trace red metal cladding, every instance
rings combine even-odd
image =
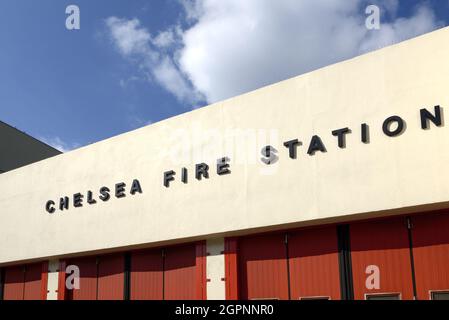
[[[412,222],[413,226],[412,230],[413,248],[415,267],[415,275],[418,299],[426,300],[430,298],[430,290],[449,290],[449,212],[437,214],[428,214],[416,216],[412,218]]]
[[[114,254],[112,255],[107,255],[99,257],[98,276],[98,287],[97,300],[124,300],[124,254]]]
[[[333,300],[340,300],[340,284],[338,252],[338,244],[336,226],[331,227],[316,229],[309,229],[289,234],[288,244],[289,252],[290,276],[291,299],[307,298],[314,297],[328,297]]]
[[[68,296],[67,297],[66,279],[66,261],[64,260],[60,260],[59,265],[58,280],[58,284],[57,299],[60,300],[65,300]]]
[[[13,267],[9,267],[5,268],[4,294],[4,300],[23,300],[24,296],[24,281],[25,275],[24,270],[24,266],[15,266]]]
[[[288,282],[286,252],[284,240],[284,235],[279,234],[273,235],[264,235],[248,237],[239,239],[239,257],[240,299],[288,299]]]
[[[225,276],[226,300],[235,300],[239,299],[238,278],[238,270],[237,247],[238,242],[237,238],[225,238]]]
[[[11,267],[5,269],[4,298],[6,300],[37,300],[46,299],[47,289],[47,271],[48,263],[46,262],[33,264]]]
[[[152,250],[138,251],[131,253],[131,264],[130,287],[130,300],[163,300],[163,266],[162,249],[154,249]]]
[[[354,299],[365,299],[365,294],[382,293],[389,293],[400,294],[401,299],[413,299],[413,292],[408,232],[405,219],[406,218],[400,217],[350,224],[350,231],[351,253],[354,288]],[[375,282],[368,282],[370,289],[367,288],[367,279],[373,272],[367,273],[367,266],[374,266],[379,268],[380,277],[379,278],[380,289],[371,288]]]
[[[190,244],[188,245],[176,246],[165,249],[164,284],[164,299],[169,300],[192,300],[197,299],[197,282],[202,280],[197,278],[196,267],[196,244]]]
[[[48,268],[49,266],[48,261],[44,261],[41,265],[41,300],[47,300],[48,288]]]
[[[79,289],[67,290],[67,300],[97,300],[97,268],[96,257],[87,257],[85,258],[78,258],[68,261],[67,265],[75,265],[79,268],[80,274]]]
[[[42,263],[26,265],[25,274],[24,288],[24,292],[23,299],[26,300],[40,300],[42,297]]]
[[[196,244],[196,299],[201,300],[207,300],[206,269],[206,258],[207,252],[206,241],[201,241]]]

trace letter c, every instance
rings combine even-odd
[[[46,211],[49,213],[54,213],[55,211],[55,207],[54,209],[55,202],[51,200],[49,200],[49,202],[48,200],[46,204],[45,208],[46,206]]]

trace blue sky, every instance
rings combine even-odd
[[[445,26],[449,21],[449,1],[382,0],[376,1],[354,0],[281,0],[277,1],[257,0],[164,0],[1,0],[0,8],[0,119],[63,150],[68,150],[104,139],[208,104],[384,46]],[[366,30],[364,8],[372,3],[381,7],[381,30]],[[74,3],[80,8],[81,30],[65,29],[66,7]]]

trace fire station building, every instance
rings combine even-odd
[[[445,122],[449,106],[449,28],[444,28],[432,33],[153,124],[94,144],[5,172],[0,175],[0,283],[2,299],[88,299],[358,299],[449,299],[449,127]]]

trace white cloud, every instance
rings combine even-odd
[[[114,17],[110,17],[105,21],[110,30],[112,36],[118,48],[123,55],[138,54],[144,54],[149,52],[150,50],[148,43],[150,39],[150,35],[145,28],[140,27],[140,21],[136,19],[127,20]]]
[[[175,35],[173,30],[168,30],[166,31],[160,32],[157,37],[155,37],[152,41],[152,43],[156,46],[160,48],[163,48],[168,47],[174,44],[176,40],[175,39]]]
[[[129,20],[112,17],[106,21],[118,50],[126,57],[140,55],[140,67],[147,71],[151,78],[182,101],[194,104],[203,99],[213,102],[227,98],[355,56],[359,54],[428,32],[440,26],[432,10],[424,3],[410,17],[397,18],[399,0],[393,0],[287,0],[179,0],[184,8],[183,24],[188,26],[184,31],[179,28],[180,23],[172,26],[154,37],[135,19]],[[365,7],[372,2],[381,6],[381,30],[367,30],[365,26]]]
[[[204,12],[203,11],[202,3],[200,1],[192,0],[179,0],[179,1],[183,7],[185,12],[187,21],[191,22],[198,19]]]
[[[362,43],[360,47],[361,51],[369,51],[393,44],[427,32],[434,29],[439,25],[435,21],[435,15],[427,6],[418,7],[416,14],[409,18],[399,18],[391,23],[381,25],[381,29],[376,32],[370,33]]]
[[[365,51],[397,42],[435,29],[438,25],[431,10],[423,5],[412,17],[398,19],[390,23],[382,22],[380,31],[370,31],[365,28],[365,2],[361,0],[276,0],[226,0],[197,0],[193,7],[197,8],[197,22],[183,34],[184,47],[180,53],[179,64],[181,69],[191,80],[195,88],[206,96],[209,102],[217,101],[345,59],[355,56]],[[391,0],[380,2],[391,15],[396,15],[398,1]],[[193,12],[188,12],[188,16],[195,16]]]
[[[174,95],[181,101],[194,105],[203,98],[190,84],[186,77],[175,64],[172,57],[167,53],[159,52],[155,50],[171,45],[175,41],[175,37],[179,34],[178,28],[161,33],[154,39],[147,29],[141,26],[140,21],[136,19],[129,20],[115,17],[108,17],[106,22],[111,38],[116,48],[124,57],[129,58],[138,63],[139,69],[148,74],[150,78],[156,80],[161,86]],[[119,85],[124,87],[127,81],[121,80]]]
[[[193,91],[191,87],[185,78],[174,64],[170,57],[164,56],[157,65],[154,66],[153,71],[154,76],[158,82],[164,86],[168,91],[173,93],[179,100],[184,101],[190,101],[195,102],[201,100],[202,97],[194,90]]]
[[[56,136],[57,137],[40,137],[37,139],[45,143],[62,152],[65,153],[72,150],[80,147],[80,144],[76,143],[68,143],[62,140],[60,137]]]

